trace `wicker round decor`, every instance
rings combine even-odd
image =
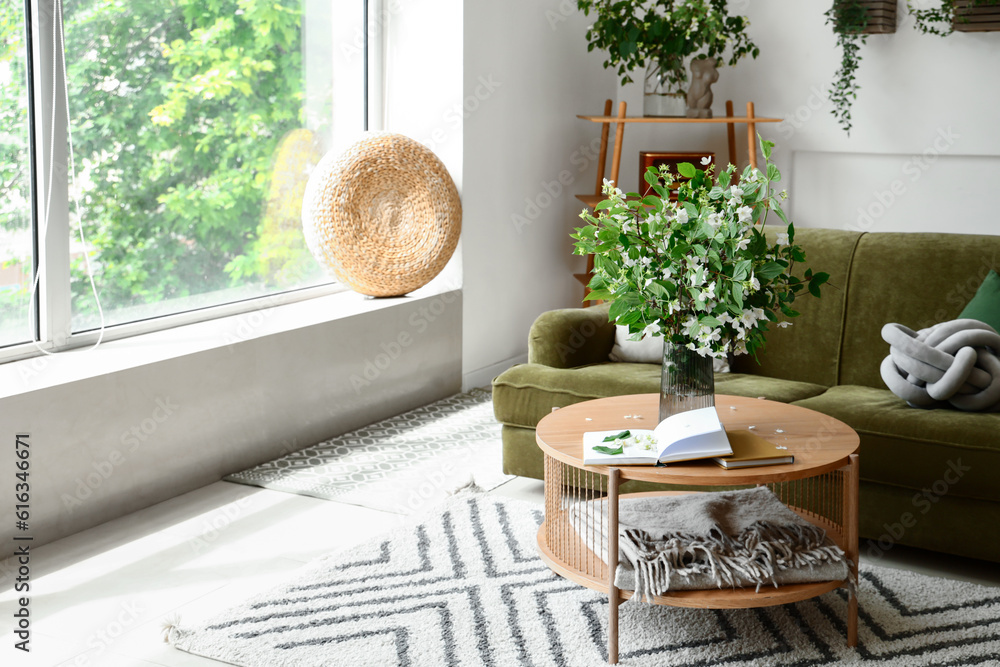
[[[309,250],[337,279],[359,293],[380,297],[404,295],[426,284],[441,271],[455,250],[461,230],[461,206],[456,188],[446,168],[431,150],[416,141],[402,135],[385,132],[371,132],[340,155],[327,154],[319,163],[310,178],[303,199],[303,229]]]

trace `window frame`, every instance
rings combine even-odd
[[[349,290],[345,285],[334,283],[298,288],[107,326],[102,333],[98,328],[73,333],[70,274],[70,235],[71,231],[67,137],[67,101],[65,97],[65,74],[60,57],[53,63],[55,40],[56,0],[24,0],[23,5],[27,57],[29,140],[29,171],[31,180],[32,278],[39,274],[33,307],[32,340],[0,347],[0,363],[38,356],[42,354],[92,346],[99,340],[111,341],[316,298]],[[360,101],[364,106],[365,129],[380,129],[383,103],[381,92],[384,81],[381,57],[385,32],[383,23],[370,17],[382,15],[382,0],[360,0],[367,29],[363,29],[364,92]],[[47,198],[49,207],[48,233],[42,229]],[[56,96],[55,114],[53,119],[53,90]],[[52,176],[52,189],[48,191],[50,171]]]

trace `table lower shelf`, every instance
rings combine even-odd
[[[847,585],[846,579],[776,586],[770,585],[762,586],[758,592],[755,588],[732,588],[676,591],[653,598],[655,604],[679,607],[724,609],[729,608],[747,608],[771,606],[797,602],[814,597]],[[564,560],[551,548],[546,539],[547,524],[551,517],[546,516],[537,534],[537,542],[542,560],[556,573],[576,583],[608,595],[609,583],[607,566],[574,531],[572,541],[562,545],[563,549],[573,554],[572,560],[581,565],[577,568]],[[832,524],[808,512],[795,507],[789,507],[800,516],[825,530],[834,542],[843,548],[844,544],[840,531]],[[689,492],[651,492],[623,495],[622,498],[659,495],[681,495]],[[620,602],[631,598],[634,592],[619,589]]]

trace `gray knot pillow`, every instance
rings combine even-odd
[[[883,361],[880,368],[882,379],[891,391],[914,407],[932,407],[947,404],[965,411],[1000,411],[1000,334],[986,323],[970,319],[960,319],[938,324],[916,332],[900,324],[886,324],[881,331],[881,336],[890,346],[890,354]]]

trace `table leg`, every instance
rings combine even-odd
[[[847,555],[851,562],[849,574],[855,585],[849,587],[847,626],[847,643],[849,647],[856,647],[858,642],[858,617],[857,580],[860,553],[859,546],[859,458],[857,453],[849,456],[849,463],[846,476],[845,513],[845,534]]]
[[[609,510],[608,533],[608,580],[609,602],[608,639],[608,664],[618,664],[618,615],[619,591],[615,584],[615,578],[618,562],[618,508],[619,470],[615,468],[610,468],[608,474],[608,504]]]

